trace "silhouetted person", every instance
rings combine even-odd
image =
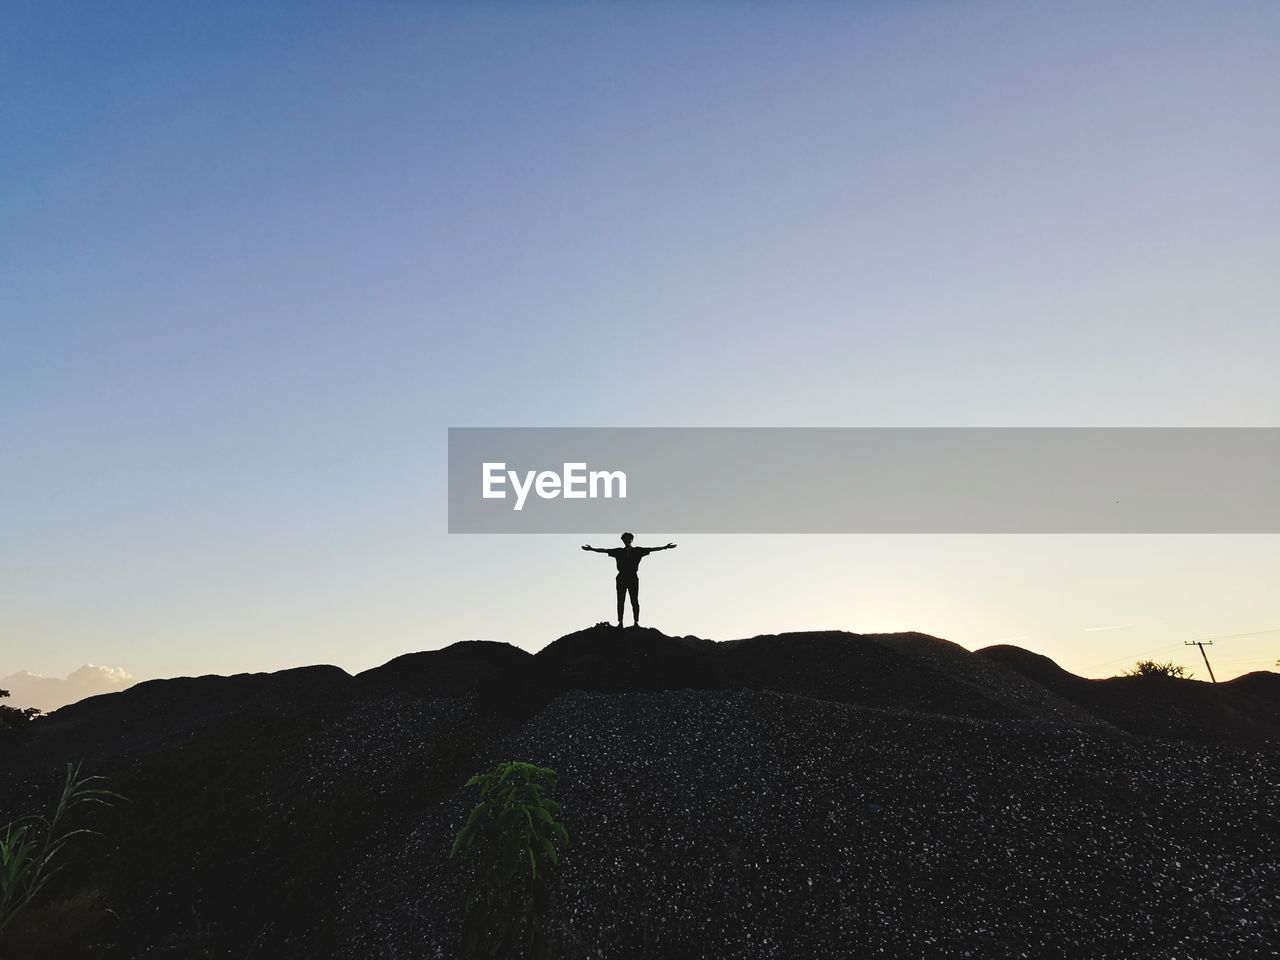
[[[616,581],[618,627],[623,627],[623,620],[625,597],[629,592],[633,612],[634,624],[638,626],[639,611],[638,592],[638,565],[644,557],[653,552],[675,548],[675,542],[661,547],[648,548],[632,546],[633,534],[625,531],[621,536],[624,546],[620,548],[606,549],[583,545],[582,550],[606,554],[615,559],[618,571]]]

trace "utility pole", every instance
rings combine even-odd
[[[1187,646],[1196,646],[1199,648],[1212,681],[1216,685],[1216,679],[1203,646],[1213,644],[1213,640],[1206,640],[1204,641],[1193,641],[1183,642]]]

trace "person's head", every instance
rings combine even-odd
[[[624,544],[629,547],[634,539],[633,534],[629,532],[625,532],[621,534],[621,539]]]

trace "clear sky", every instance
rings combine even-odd
[[[448,425],[1280,426],[1280,5],[1261,3],[461,4],[61,3],[5,3],[0,49],[0,676],[22,669],[63,676],[84,662],[113,664],[141,677],[335,663],[351,671],[468,637],[506,640],[532,649],[612,614],[612,570],[569,537],[451,537],[445,533],[445,438]],[[1084,674],[1108,675],[1147,651],[1203,671],[1183,639],[1280,628],[1280,537],[689,537],[639,530],[640,543],[680,539],[681,550],[645,561],[646,619],[668,632],[725,638],[791,629],[924,630],[970,647],[1011,639]],[[1217,643],[1222,676],[1270,666],[1280,654],[1280,632]]]

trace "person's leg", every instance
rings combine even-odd
[[[628,590],[630,594],[631,602],[633,613],[634,625],[638,627],[639,611],[638,591],[639,593],[638,579],[633,579],[629,585]]]
[[[616,582],[617,604],[617,617],[619,629],[623,626],[624,608],[625,599],[627,588],[625,583],[620,577]]]

